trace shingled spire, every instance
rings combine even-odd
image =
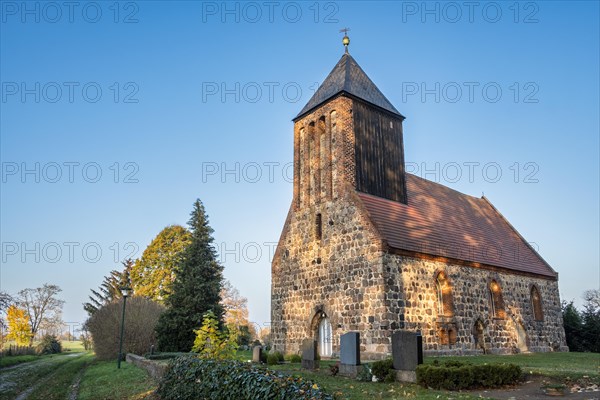
[[[294,121],[301,117],[328,100],[342,93],[358,98],[395,115],[400,116],[403,120],[404,118],[400,113],[383,94],[372,81],[349,53],[345,53],[326,78],[312,97],[300,112],[294,119]]]

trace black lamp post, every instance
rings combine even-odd
[[[122,356],[122,349],[124,332],[125,314],[126,299],[130,295],[131,291],[131,288],[127,287],[122,287],[124,288],[120,288],[123,298],[123,307],[122,314],[121,329],[120,336],[119,353],[118,357],[117,368],[120,369]]]

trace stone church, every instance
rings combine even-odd
[[[321,358],[339,355],[339,335],[353,331],[360,332],[362,358],[381,358],[391,353],[391,335],[396,329],[421,332],[425,354],[462,354],[567,351],[562,323],[557,273],[527,242],[486,197],[473,197],[405,172],[403,138],[403,116],[378,89],[349,53],[345,36],[346,51],[311,99],[294,119],[294,167],[293,198],[272,263],[271,334],[274,349],[286,353],[297,353],[304,339],[315,338]]]

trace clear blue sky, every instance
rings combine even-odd
[[[63,287],[64,321],[84,321],[81,304],[109,271],[128,255],[137,256],[166,224],[186,224],[194,199],[200,198],[206,207],[225,266],[225,275],[249,300],[250,318],[261,325],[270,320],[270,255],[279,237],[291,199],[292,120],[343,53],[339,29],[350,26],[350,52],[397,109],[405,115],[405,152],[409,170],[471,195],[487,197],[559,273],[562,299],[579,301],[582,291],[599,287],[599,2],[480,2],[472,10],[462,3],[414,2],[314,2],[239,3],[142,1],[79,3],[72,9],[61,3],[2,2],[1,53],[2,262],[0,287],[9,293],[50,282]]]

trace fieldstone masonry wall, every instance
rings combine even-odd
[[[333,356],[339,355],[339,336],[350,331],[359,331],[361,356],[365,359],[381,358],[391,354],[391,334],[398,329],[422,331],[424,352],[441,354],[506,353],[521,351],[541,351],[566,350],[557,281],[394,254],[386,246],[355,191],[353,105],[353,100],[339,95],[296,122],[294,129],[294,190],[293,199],[272,264],[272,323],[271,330],[274,350],[286,353],[299,353],[303,339],[318,339],[319,321],[325,317],[331,322]],[[451,287],[452,299],[452,313],[438,316],[438,294],[435,283],[435,275],[443,270]],[[493,318],[489,290],[492,279],[500,285],[505,318]],[[538,288],[542,301],[543,321],[534,320],[531,299],[532,284]]]
[[[339,97],[295,123],[295,163],[294,206],[290,210],[272,265],[272,337],[275,350],[297,354],[304,338],[317,338],[317,326],[323,314],[330,320],[333,331],[333,353],[339,355],[339,335],[349,331],[361,331],[361,350],[374,353],[383,351],[383,344],[388,342],[389,333],[381,330],[370,330],[371,324],[367,316],[378,316],[382,320],[386,311],[383,274],[383,242],[362,207],[349,179],[353,174],[353,152],[352,99]],[[320,122],[325,128],[320,132],[313,127]],[[319,146],[314,145],[317,137],[322,139]],[[320,214],[321,227],[315,225]]]
[[[386,297],[390,320],[383,323],[390,326],[397,325],[402,329],[421,330],[424,348],[427,353],[446,354],[505,353],[524,351],[547,351],[566,350],[564,333],[557,281],[535,277],[409,257],[387,254],[384,258],[387,292]],[[435,277],[439,271],[444,271],[449,279],[453,301],[453,317],[438,315],[438,295],[435,283]],[[495,318],[492,313],[489,287],[492,280],[500,284],[506,318]],[[536,285],[541,294],[544,318],[541,322],[534,319],[531,292],[532,285]],[[452,344],[442,344],[442,336],[449,328],[455,330]],[[483,326],[483,344],[477,336],[476,323],[480,320]]]

